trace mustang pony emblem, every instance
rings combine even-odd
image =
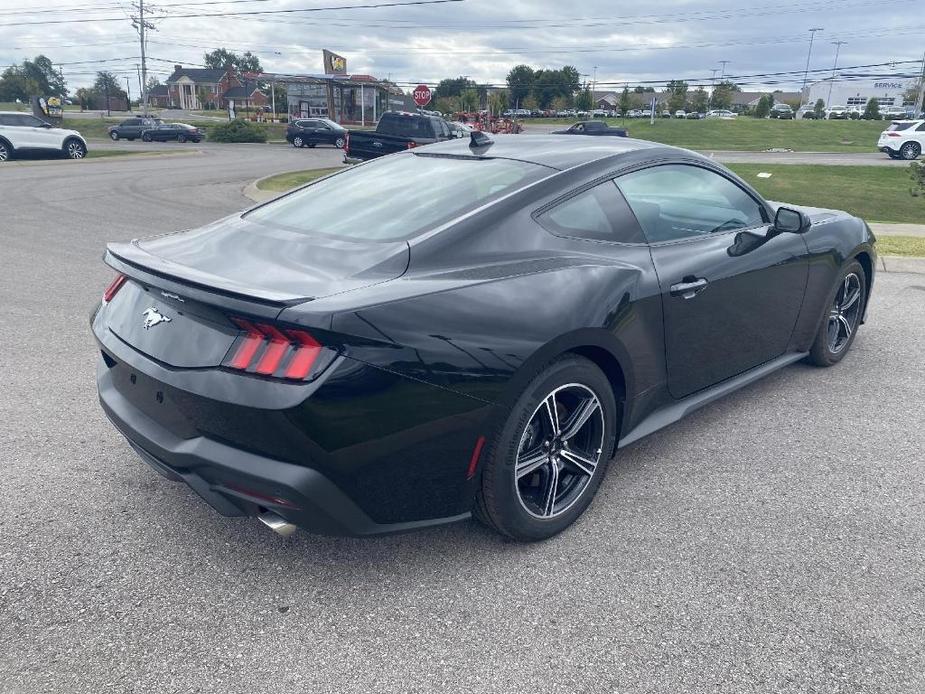
[[[160,313],[156,307],[150,307],[141,314],[144,316],[143,328],[147,330],[160,323],[164,323],[171,322],[172,319]]]

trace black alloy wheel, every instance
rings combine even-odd
[[[520,395],[502,428],[490,442],[486,451],[476,510],[477,518],[513,539],[529,541],[545,539],[563,530],[576,520],[588,506],[601,483],[614,448],[617,414],[616,400],[610,381],[594,363],[576,355],[568,355],[551,363],[536,376]]]
[[[340,136],[338,137],[337,137],[334,143],[335,147],[339,149],[343,149],[345,145],[345,141],[344,137]]]
[[[304,146],[304,141],[302,137],[300,136],[295,136],[293,139],[292,143],[294,147],[299,148],[305,147]]]
[[[853,261],[841,275],[838,283],[830,296],[827,310],[810,353],[810,362],[820,366],[830,366],[841,360],[847,352],[854,340],[863,317],[866,300],[866,276],[859,262]]]

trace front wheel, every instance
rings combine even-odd
[[[184,135],[180,134],[177,138],[177,142],[180,143],[184,143],[187,141],[187,137]]]
[[[535,376],[519,396],[502,427],[494,435],[485,454],[484,466],[477,498],[476,515],[483,522],[506,536],[522,541],[534,541],[549,538],[571,525],[589,506],[605,474],[615,443],[618,408],[614,392],[606,376],[594,363],[576,355],[569,355],[552,362]]]
[[[149,134],[146,133],[142,135],[142,140],[145,142],[151,142],[153,141],[153,137]]]
[[[820,325],[808,359],[814,365],[827,367],[838,363],[846,354],[853,342],[862,319],[866,302],[866,275],[859,262],[854,261],[840,274],[838,282],[828,296],[827,309]]]
[[[71,159],[83,159],[86,155],[86,146],[81,141],[74,139],[69,139],[64,146],[64,151],[66,156]]]
[[[899,155],[902,159],[911,161],[917,158],[921,152],[921,148],[919,144],[915,142],[906,142],[900,149]]]
[[[118,133],[114,131],[110,133],[110,137],[112,141],[118,141],[120,137]]]
[[[304,141],[302,137],[300,136],[296,136],[292,141],[293,146],[296,148],[300,148],[304,147]]]

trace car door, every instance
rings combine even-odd
[[[24,114],[13,114],[8,117],[15,130],[14,134],[17,140],[14,146],[18,149],[41,149],[45,147],[46,134],[43,128],[37,127],[42,123],[38,119],[30,115]]]
[[[635,214],[647,238],[660,285],[663,308],[668,386],[673,397],[681,398],[771,360],[785,353],[802,304],[808,270],[806,245],[801,235],[773,233],[768,206],[728,176],[707,166],[691,163],[674,163],[647,167],[618,177],[616,183]]]

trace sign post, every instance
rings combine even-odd
[[[422,108],[430,102],[432,98],[432,92],[427,85],[421,84],[415,88],[412,95],[415,103],[419,108]]]

